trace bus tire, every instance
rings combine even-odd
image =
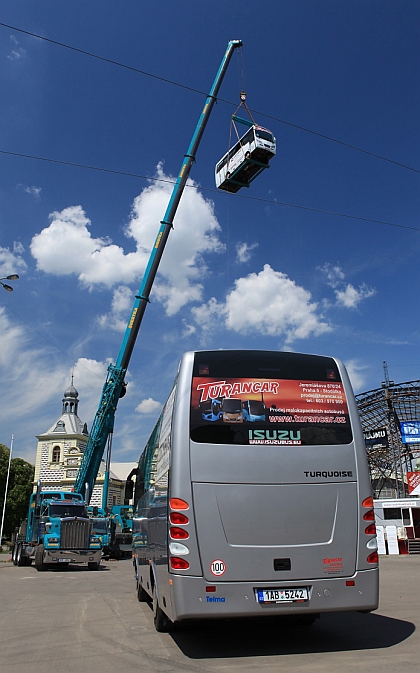
[[[173,623],[162,610],[159,605],[156,589],[156,585],[153,588],[153,618],[156,631],[163,633],[171,631],[173,627]]]
[[[149,599],[149,595],[147,593],[144,589],[139,581],[137,581],[137,597],[139,602],[147,602],[151,599]]]
[[[37,571],[42,572],[40,571],[45,571],[47,568],[47,564],[45,564],[43,558],[44,546],[43,544],[39,544],[36,548],[35,553],[35,567]]]

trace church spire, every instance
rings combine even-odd
[[[64,393],[62,413],[68,413],[77,415],[78,411],[78,392],[73,384],[73,373],[71,379],[71,384]]]

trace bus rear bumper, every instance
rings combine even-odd
[[[217,582],[211,583],[197,577],[170,575],[172,592],[170,603],[173,610],[168,610],[168,616],[175,622],[191,619],[222,618],[293,615],[345,611],[354,611],[369,612],[377,609],[379,597],[379,568],[374,568],[358,572],[353,577],[319,579],[315,580],[254,583],[250,582]],[[301,602],[262,603],[257,602],[256,589],[272,589],[307,587],[309,596],[308,600]]]

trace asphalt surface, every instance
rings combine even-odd
[[[40,573],[32,567],[15,567],[1,554],[0,563],[0,670],[5,673],[60,671],[72,670],[102,673],[201,672],[210,673],[260,671],[264,673],[283,671],[301,673],[366,671],[373,673],[418,672],[420,668],[420,555],[380,557],[381,590],[379,610],[372,614],[340,613],[324,615],[312,627],[291,627],[275,619],[205,622],[166,635],[155,632],[150,605],[137,602],[131,560],[105,562],[99,571],[90,571],[82,565]]]

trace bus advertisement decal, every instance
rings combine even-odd
[[[233,443],[271,445],[340,444],[349,443],[352,438],[349,420],[349,411],[343,384],[339,381],[312,381],[284,379],[230,378],[214,378],[205,375],[193,377],[191,400],[191,436],[194,441],[208,441],[214,443]],[[200,439],[206,435],[204,425],[225,426],[225,432],[221,428],[207,431],[208,440]],[[229,431],[227,426],[236,426],[234,439],[228,439]]]

